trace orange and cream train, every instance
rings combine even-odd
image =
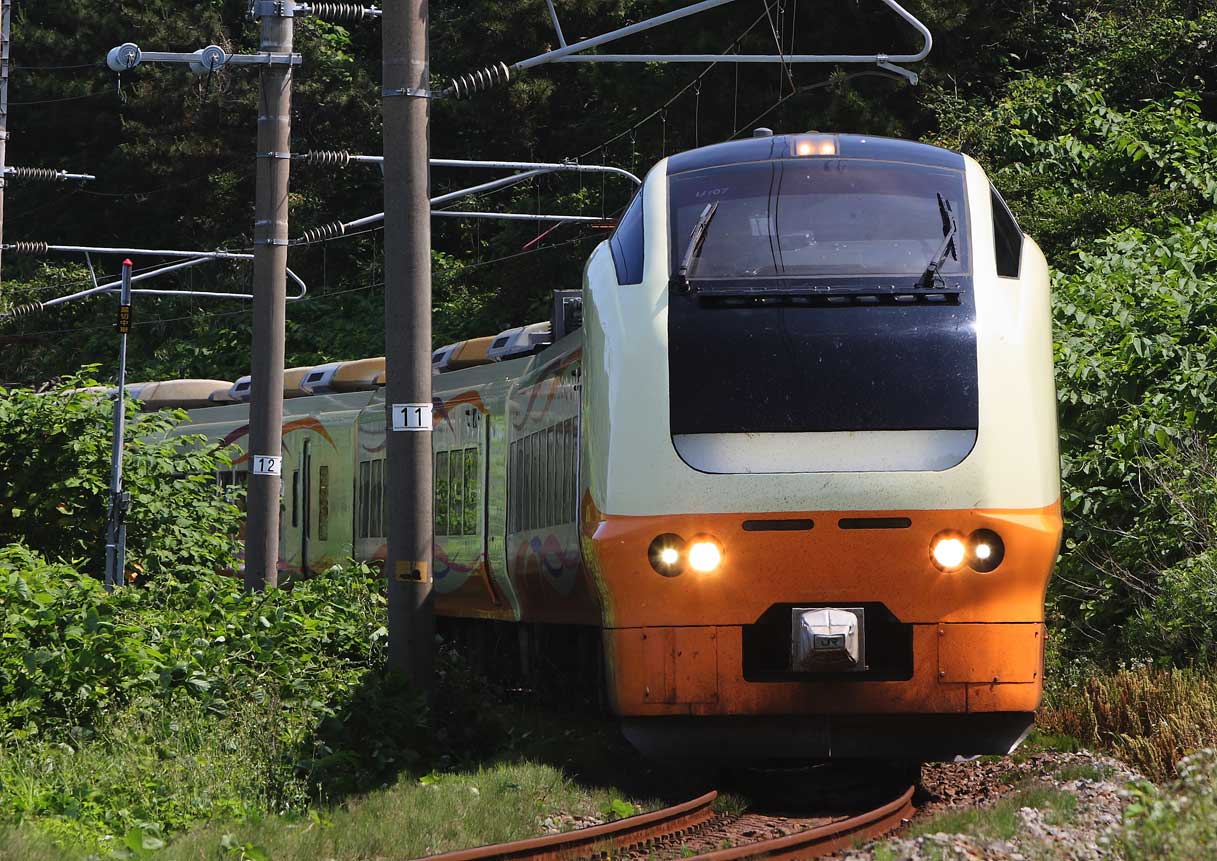
[[[675,155],[654,166],[613,234],[586,262],[582,292],[559,296],[555,320],[436,350],[434,582],[438,615],[536,631],[583,631],[600,644],[607,698],[631,741],[653,754],[750,758],[893,757],[923,759],[1011,751],[1029,729],[1042,692],[1045,590],[1059,546],[1061,518],[1047,266],[975,161],[963,155],[916,143],[860,135],[764,135]],[[347,557],[384,557],[384,361],[365,360],[301,370],[286,403],[281,566],[314,571]],[[246,409],[240,402],[195,409],[187,429],[241,445]]]

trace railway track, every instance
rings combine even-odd
[[[645,847],[659,843],[671,846],[682,835],[712,823],[716,818],[712,808],[718,793],[712,791],[682,804],[605,824],[558,834],[430,856],[425,861],[570,861],[610,857],[623,853],[646,857]],[[756,841],[686,857],[683,861],[790,861],[818,857],[850,847],[858,841],[879,836],[898,827],[912,815],[914,787],[910,786],[896,799],[864,813],[839,819],[784,836]]]

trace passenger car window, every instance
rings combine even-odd
[[[645,247],[644,238],[642,202],[643,194],[641,188],[622,217],[610,240],[610,245],[619,284],[638,284],[642,282]]]
[[[991,187],[992,216],[993,220],[996,267],[999,277],[1019,278],[1023,238],[1023,234],[1007,205],[995,188]]]

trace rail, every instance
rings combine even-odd
[[[429,856],[427,861],[567,861],[571,859],[597,857],[610,850],[621,850],[657,839],[673,836],[712,820],[715,815],[711,808],[718,794],[713,791],[699,797],[675,806],[626,818],[613,822],[563,833]]]
[[[578,859],[610,857],[616,852],[681,835],[714,819],[712,806],[718,794],[713,791],[682,804],[610,823],[563,833],[429,856],[425,861],[572,861]],[[909,787],[896,799],[870,811],[793,834],[693,856],[684,861],[790,861],[817,857],[849,848],[859,841],[876,837],[895,829],[911,817],[913,810],[912,798],[916,787]]]
[[[767,861],[791,861],[817,857],[850,848],[859,841],[876,837],[895,829],[912,816],[913,809],[912,800],[915,788],[911,786],[895,800],[868,812],[794,834],[697,855],[684,861],[753,861],[758,858]]]

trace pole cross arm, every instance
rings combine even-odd
[[[550,0],[546,2],[560,47],[509,65],[499,64],[454,78],[445,91],[446,95],[462,98],[508,81],[513,73],[554,62],[646,63],[654,62],[785,64],[872,64],[904,77],[914,85],[919,79],[917,74],[897,64],[923,61],[932,50],[932,35],[928,28],[895,0],[880,0],[920,36],[923,46],[914,53],[892,54],[747,54],[726,52],[721,54],[683,54],[661,53],[635,54],[608,54],[586,53],[592,49],[731,3],[736,0],[705,0],[599,35],[568,44],[561,29],[556,10]]]
[[[302,64],[302,56],[298,53],[227,54],[220,46],[212,45],[191,53],[163,52],[143,52],[136,44],[128,42],[111,49],[107,54],[106,62],[110,69],[119,73],[132,70],[144,62],[157,62],[187,65],[197,75],[209,74],[227,65],[241,66],[246,65],[265,65],[296,66]]]
[[[37,253],[58,252],[88,254],[177,258],[179,262],[160,265],[148,271],[129,276],[131,284],[214,261],[251,261],[254,255],[246,252],[217,251],[201,251],[46,244],[42,243],[12,243],[1,246],[5,251],[23,252],[33,250]],[[249,300],[254,298],[252,294],[230,292],[190,290],[132,289],[133,293],[167,296],[191,296],[204,298]],[[121,286],[121,282],[115,281],[37,303],[36,307],[22,311],[40,310],[103,293],[113,292]],[[285,296],[288,302],[302,300],[307,294],[307,284],[288,267],[285,274],[300,288],[298,294]]]

